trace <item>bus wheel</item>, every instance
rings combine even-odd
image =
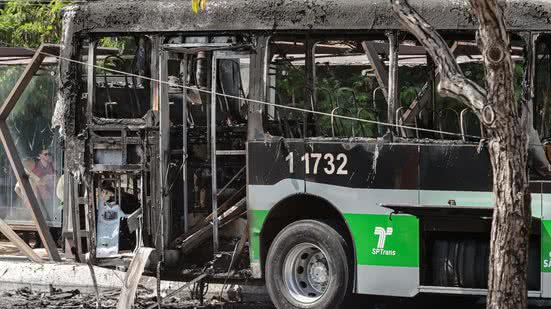
[[[347,248],[345,240],[335,229],[323,222],[312,220],[301,220],[287,226],[279,233],[271,245],[268,254],[266,262],[266,285],[273,303],[279,309],[304,308],[338,308],[348,291],[349,275],[349,266],[346,252]]]

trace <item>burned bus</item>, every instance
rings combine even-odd
[[[64,132],[65,236],[70,238],[77,260],[89,259],[98,265],[118,266],[139,247],[155,247],[146,270],[151,274],[184,280],[208,268],[210,278],[263,279],[277,308],[335,308],[350,293],[411,297],[421,293],[485,295],[487,283],[489,243],[493,201],[491,169],[480,121],[459,102],[439,96],[435,89],[439,76],[422,46],[401,27],[388,1],[222,1],[210,0],[205,12],[195,14],[187,1],[92,1],[68,7],[64,14],[64,31],[60,56],[60,92],[53,121]],[[529,297],[551,298],[551,235],[548,231],[551,199],[544,145],[551,134],[549,111],[551,59],[551,5],[545,1],[507,1],[506,17],[511,37],[517,96],[529,94],[533,105],[534,127],[539,134],[531,160],[532,228],[529,257]],[[411,4],[444,36],[466,75],[484,86],[481,58],[475,40],[477,25],[464,4],[457,2],[411,0]],[[110,230],[107,221],[124,217],[127,224]]]

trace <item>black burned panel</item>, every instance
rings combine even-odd
[[[279,137],[274,137],[269,141],[252,141],[248,143],[248,184],[253,185],[272,185],[286,178],[300,179],[304,179],[304,162],[300,160],[304,153],[304,141],[296,139],[286,139]]]
[[[388,144],[381,142],[343,142],[333,141],[329,142],[307,141],[306,150],[309,155],[309,168],[305,165],[305,179],[308,181],[354,188],[397,189],[418,189],[418,145]],[[316,170],[316,160],[318,162]]]
[[[419,163],[420,177],[420,190],[443,190],[466,191],[492,191],[492,177],[491,166],[487,150],[483,150],[478,154],[476,145],[446,144],[428,144],[424,145],[420,145],[420,159]]]

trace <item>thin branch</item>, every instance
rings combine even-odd
[[[421,17],[409,4],[407,0],[391,0],[394,12],[399,16],[401,22],[418,40],[425,48],[432,58],[440,74],[440,81],[438,85],[438,90],[442,95],[454,98],[463,102],[475,111],[479,116],[485,104],[486,98],[486,91],[473,81],[465,77],[454,57],[447,44],[434,28]]]

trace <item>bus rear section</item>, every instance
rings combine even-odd
[[[274,138],[263,142],[249,142],[248,200],[251,231],[251,266],[254,274],[267,276],[266,280],[281,280],[288,289],[290,298],[299,299],[305,302],[315,302],[327,286],[318,284],[321,272],[324,284],[334,280],[340,270],[333,267],[336,258],[347,264],[350,276],[350,292],[379,295],[411,297],[421,293],[484,295],[487,285],[489,242],[493,208],[491,171],[488,155],[485,150],[479,151],[478,145],[447,142],[422,141],[415,143],[408,141],[387,142],[371,139],[334,140]],[[545,180],[532,180],[532,228],[529,257],[529,297],[544,297],[550,293],[550,283],[546,281],[546,271],[549,267],[549,259],[544,252],[549,252],[544,206],[547,184]],[[327,233],[315,241],[311,238],[297,243],[297,232],[293,231],[298,223],[313,229],[312,221],[321,224]],[[341,256],[330,244],[325,244],[322,239],[333,237],[335,231],[347,254]],[[284,274],[296,274],[281,278],[270,278],[270,270],[278,261]],[[320,253],[324,262],[321,270],[317,269]],[[282,248],[281,243],[296,243]],[[295,257],[297,249],[302,253],[301,257]],[[309,269],[311,275],[303,276]]]

